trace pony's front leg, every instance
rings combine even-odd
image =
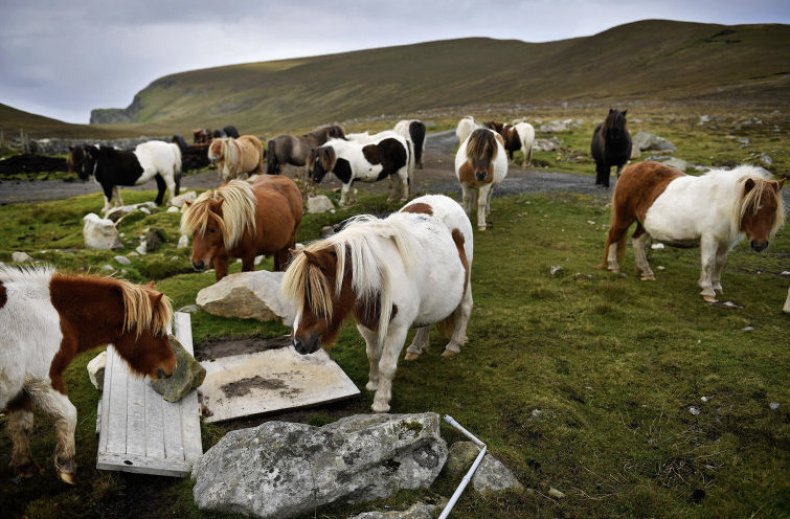
[[[223,257],[215,256],[212,261],[215,272],[215,278],[217,282],[228,274],[228,257]]]
[[[120,207],[124,205],[123,202],[120,192],[119,186],[113,186],[113,197],[115,201],[114,203],[115,207]]]
[[[25,408],[18,408],[8,412],[6,420],[6,426],[8,434],[12,442],[12,446],[11,459],[9,465],[16,475],[27,478],[34,476],[38,470],[32,459],[29,447],[29,439],[34,423],[34,416],[32,410]]]
[[[462,193],[462,204],[465,211],[467,215],[471,218],[473,197],[472,198],[471,188],[466,185],[467,184],[461,183]]]
[[[721,275],[727,259],[728,249],[723,246],[718,246],[716,254],[715,263],[712,275],[712,284],[714,291],[720,294],[723,294],[723,288],[721,284]]]
[[[641,274],[641,280],[655,280],[655,276],[649,264],[646,252],[646,248],[651,236],[644,231],[639,234],[635,233],[635,235],[632,239],[636,266]]]
[[[406,326],[390,328],[384,343],[379,364],[379,383],[373,400],[372,409],[375,412],[388,412],[390,409],[390,402],[392,394],[392,385],[397,367],[397,362],[405,341],[408,329]]]
[[[253,254],[242,257],[242,272],[248,272],[253,271],[255,266],[254,263],[255,257],[254,252]]]
[[[38,409],[42,409],[53,417],[56,433],[56,443],[54,461],[55,468],[61,480],[69,484],[75,484],[75,478],[76,466],[74,462],[75,448],[75,432],[77,421],[77,410],[65,395],[54,389],[48,381],[38,381],[28,386],[28,390],[34,404]]]
[[[398,197],[397,193],[398,191],[398,186],[396,180],[395,175],[388,175],[389,189],[389,194],[387,199],[387,203],[396,201]]]
[[[344,206],[348,203],[349,193],[351,189],[352,182],[342,184],[341,189],[341,195],[339,203],[339,206]]]
[[[488,200],[489,192],[491,188],[491,184],[486,184],[479,188],[477,196],[477,223],[479,231],[485,231],[487,226],[486,221],[486,217],[488,213]]]
[[[381,352],[379,347],[378,336],[376,332],[358,324],[357,328],[366,343],[366,352],[369,362],[369,379],[366,385],[366,389],[370,391],[374,391],[378,389],[379,383],[379,363]]]
[[[461,348],[468,340],[466,332],[472,309],[473,303],[471,284],[468,284],[461,303],[457,309],[453,312],[453,319],[454,327],[452,336],[441,356],[447,358],[451,358],[460,353]]]
[[[427,349],[429,342],[429,326],[424,326],[417,329],[410,345],[407,350],[404,360],[409,361],[415,360]]]
[[[403,168],[398,172],[398,176],[400,180],[401,188],[401,201],[404,202],[408,200],[411,194],[410,192],[411,186],[409,185],[408,168]]]
[[[705,301],[713,303],[716,302],[715,293],[713,286],[713,274],[715,269],[718,246],[714,238],[708,235],[703,235],[700,242],[701,256],[701,272],[699,282],[699,286],[703,289],[700,293]]]

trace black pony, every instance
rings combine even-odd
[[[623,167],[630,158],[632,147],[631,137],[626,127],[626,118],[627,110],[620,112],[611,108],[604,122],[596,126],[593,134],[591,146],[591,154],[596,163],[596,185],[609,188],[610,168],[615,165],[617,169],[616,175],[618,179]]]

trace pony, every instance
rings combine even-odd
[[[78,171],[79,178],[85,180],[92,175],[94,179],[102,188],[105,198],[104,212],[108,211],[113,205],[118,206],[124,205],[117,186],[130,186],[144,184],[152,179],[156,181],[158,192],[155,202],[158,206],[163,203],[165,188],[169,193],[170,201],[179,194],[182,170],[181,151],[178,144],[159,141],[150,141],[139,144],[133,152],[120,150],[106,146],[89,146],[85,148],[93,160],[92,171]]]
[[[193,131],[193,143],[198,145],[201,144],[209,144],[212,138],[212,131],[207,128],[198,128]]]
[[[534,127],[530,124],[522,121],[511,124],[504,124],[500,133],[504,140],[507,153],[510,160],[512,161],[514,152],[521,150],[523,154],[523,164],[525,167],[530,164],[532,155],[532,149],[535,138],[535,132]]]
[[[179,134],[176,134],[171,137],[171,142],[178,145],[182,155],[190,148],[183,136]]]
[[[463,204],[466,211],[470,216],[475,204],[477,208],[477,223],[479,231],[485,231],[487,227],[486,219],[490,211],[490,201],[494,187],[506,177],[508,169],[508,163],[502,136],[492,130],[484,128],[478,128],[473,131],[458,149],[455,159],[455,174],[462,188]]]
[[[244,176],[263,172],[263,147],[260,139],[252,135],[242,135],[237,139],[226,137],[214,138],[208,148],[208,158],[211,163],[216,163],[218,173],[224,182],[226,181]]]
[[[621,112],[611,108],[604,122],[597,125],[593,133],[591,145],[591,154],[596,163],[596,184],[608,189],[610,182],[610,170],[612,166],[617,166],[616,175],[618,179],[624,166],[631,156],[632,142],[630,135],[626,127],[626,119],[627,109]]]
[[[477,123],[472,116],[465,116],[464,118],[460,119],[455,132],[460,144],[466,141],[469,136],[476,129],[484,127]]]
[[[281,135],[269,140],[267,144],[266,163],[266,174],[280,174],[283,164],[290,164],[296,166],[305,166],[310,153],[317,147],[326,143],[328,139],[337,138],[342,139],[346,138],[343,128],[338,125],[327,125],[299,136]]]
[[[473,248],[471,223],[458,203],[443,195],[419,197],[384,220],[366,214],[355,217],[340,232],[297,251],[281,283],[282,295],[297,309],[293,329],[293,347],[301,354],[313,353],[321,347],[328,348],[336,341],[341,325],[347,316],[352,315],[365,342],[369,366],[369,380],[365,388],[376,393],[371,407],[374,412],[389,412],[393,379],[409,327],[419,327],[406,357],[415,360],[428,343],[428,325],[438,324],[440,329],[452,335],[441,356],[453,358],[467,341],[466,330],[472,308],[471,271]]]
[[[287,177],[273,176],[258,176],[252,182],[232,180],[216,189],[204,192],[192,203],[187,205],[181,220],[181,233],[192,237],[192,264],[195,270],[202,271],[210,266],[214,268],[217,282],[227,275],[229,257],[242,258],[242,271],[253,271],[255,256],[262,254],[273,254],[275,271],[284,270],[289,260],[289,249],[295,246],[296,234],[303,215],[302,197],[294,182]]]
[[[413,147],[414,162],[420,169],[424,169],[423,158],[425,151],[427,140],[425,124],[419,120],[416,119],[412,120],[400,120],[392,130],[406,138],[412,141]]]
[[[379,134],[358,140],[331,139],[311,152],[308,158],[308,174],[315,184],[320,183],[326,174],[332,172],[342,182],[340,205],[346,204],[354,181],[373,182],[390,178],[390,194],[387,201],[397,200],[397,184],[394,180],[395,176],[400,179],[401,191],[401,201],[407,201],[410,191],[410,179],[409,172],[413,165],[411,147],[406,139],[392,131],[387,131]]]
[[[237,139],[241,136],[240,135],[236,127],[232,125],[228,125],[228,126],[223,127],[222,132],[224,132],[225,136]]]
[[[30,477],[38,472],[29,450],[29,439],[34,423],[34,409],[52,416],[57,437],[54,456],[55,469],[60,479],[69,484],[75,484],[75,431],[77,423],[77,410],[68,398],[64,376],[65,369],[77,354],[111,342],[134,374],[156,378],[168,378],[175,368],[176,358],[169,342],[172,309],[169,299],[149,286],[139,286],[119,279],[61,274],[47,267],[23,269],[0,267],[0,409],[5,409],[7,429],[12,442],[10,466],[19,476]]]
[[[88,145],[82,145],[68,146],[67,163],[69,173],[77,173],[83,180],[88,178],[93,171],[94,161],[88,150]]]
[[[703,298],[709,302],[715,302],[716,292],[722,293],[721,274],[729,252],[743,237],[748,237],[752,249],[758,252],[767,248],[770,239],[784,222],[784,208],[780,193],[784,180],[773,181],[764,170],[746,165],[730,170],[712,170],[700,177],[690,176],[658,162],[648,161],[632,165],[624,169],[613,193],[611,223],[604,246],[604,259],[601,267],[617,273],[624,254],[627,230],[635,221],[637,225],[632,240],[636,265],[642,280],[654,280],[655,276],[649,265],[646,254],[646,246],[650,237],[673,246],[701,245],[701,275],[699,281]]]

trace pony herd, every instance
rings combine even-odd
[[[408,200],[413,194],[415,167],[422,165],[426,127],[417,121],[405,121],[380,134],[347,134],[338,126],[328,126],[298,137],[280,136],[268,142],[266,168],[270,175],[255,175],[263,170],[262,144],[251,139],[250,179],[229,178],[240,171],[223,163],[223,184],[205,192],[181,211],[181,233],[192,237],[191,263],[198,272],[213,267],[217,281],[227,274],[229,258],[241,258],[243,271],[251,271],[256,255],[273,255],[275,270],[284,270],[281,292],[296,310],[291,341],[296,351],[304,355],[335,343],[345,318],[352,317],[365,342],[369,366],[367,389],[374,392],[373,412],[389,412],[393,381],[409,328],[417,328],[404,360],[418,359],[428,344],[430,326],[435,325],[447,341],[442,357],[455,357],[467,340],[467,328],[473,305],[471,278],[474,236],[470,216],[476,211],[478,231],[487,230],[492,191],[507,175],[509,158],[518,150],[529,163],[535,132],[527,122],[478,124],[470,116],[459,121],[455,173],[462,189],[463,207],[445,195],[427,195],[412,200],[385,218],[362,214],[351,218],[333,235],[296,250],[296,234],[303,215],[302,194],[291,179],[277,174],[285,163],[304,167],[316,184],[330,171],[342,182],[341,201],[347,203],[353,182],[391,179],[390,199]],[[4,409],[13,447],[10,464],[19,475],[30,476],[35,470],[28,446],[35,407],[53,416],[56,430],[55,467],[62,481],[74,483],[74,437],[77,411],[68,399],[62,372],[78,352],[111,342],[137,375],[159,378],[172,374],[176,360],[168,340],[172,310],[168,299],[151,285],[139,286],[115,279],[65,275],[41,268],[21,270],[0,267],[0,326],[4,337],[0,355],[0,409]],[[743,236],[760,252],[785,220],[780,191],[784,182],[772,180],[765,171],[748,166],[691,177],[662,164],[648,161],[624,167],[613,192],[611,224],[605,239],[603,268],[618,272],[625,248],[627,229],[637,223],[632,239],[637,268],[643,280],[655,279],[645,252],[650,237],[674,246],[701,245],[702,271],[699,283],[706,302],[722,291],[721,274],[728,252]],[[129,152],[99,147],[74,149],[70,159],[82,179],[92,174],[104,189],[107,204],[118,196],[119,179],[132,183],[153,177],[159,186],[172,187],[171,196],[178,191],[177,145],[148,142]],[[609,166],[623,167],[615,148],[630,142],[624,129],[625,112],[612,111],[595,133],[593,153],[600,153],[599,183],[608,184]],[[209,144],[209,153],[226,163],[244,154],[230,145],[245,138],[218,137]]]

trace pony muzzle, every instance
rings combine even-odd
[[[475,171],[474,175],[476,180],[480,182],[482,182],[486,179],[487,173],[487,171],[483,170],[481,171]]]
[[[205,271],[206,267],[206,266],[205,262],[201,259],[202,260],[197,260],[192,262],[192,263],[194,270],[202,272],[203,271]]]
[[[293,341],[293,345],[296,351],[301,354],[304,355],[313,353],[320,348],[320,337],[317,335],[310,335],[306,340],[294,334]]]
[[[764,250],[768,247],[769,243],[768,241],[762,241],[752,240],[750,243],[751,248],[756,252],[760,252]]]

